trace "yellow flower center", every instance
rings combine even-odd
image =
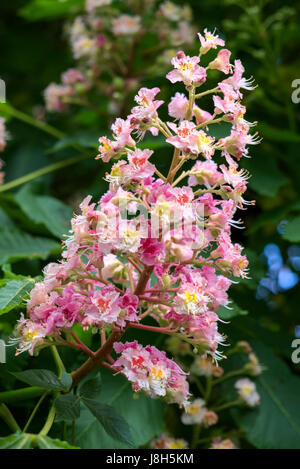
[[[252,392],[252,387],[250,386],[245,385],[247,386],[243,386],[242,390],[243,394],[248,395]]]
[[[163,378],[163,374],[164,374],[162,369],[155,366],[153,366],[151,372],[152,377],[155,379],[161,379]]]
[[[183,443],[180,442],[172,441],[170,444],[171,449],[184,449],[184,447]]]
[[[113,177],[118,177],[120,174],[120,167],[118,166],[116,166],[112,168],[111,175]]]
[[[188,71],[192,70],[193,66],[192,62],[185,62],[187,63],[182,63],[178,65],[178,68],[182,71]]]
[[[37,332],[35,331],[28,330],[25,334],[25,336],[28,341],[32,341],[37,334]]]
[[[197,301],[197,297],[195,293],[193,292],[188,292],[184,293],[184,296],[186,300],[186,302],[195,302]]]
[[[192,415],[196,414],[200,411],[201,407],[199,404],[195,404],[193,405],[192,405],[187,408],[187,412],[188,414],[192,414]]]
[[[200,143],[208,144],[210,143],[210,139],[206,136],[202,134],[200,134],[198,138]]]
[[[103,149],[105,152],[111,149],[111,145],[110,147],[109,143],[105,142],[103,144]]]

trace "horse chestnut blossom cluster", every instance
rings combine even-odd
[[[76,17],[67,29],[73,56],[77,65],[63,73],[61,77],[61,83],[50,83],[44,92],[44,96],[47,110],[51,112],[66,112],[72,104],[94,108],[88,95],[89,90],[109,97],[109,114],[117,115],[123,112],[124,100],[129,92],[135,92],[143,78],[143,72],[134,69],[134,62],[136,56],[152,64],[152,72],[160,74],[165,71],[170,59],[170,54],[174,54],[174,48],[184,44],[192,44],[194,40],[194,29],[191,23],[192,13],[189,5],[179,6],[169,1],[160,2],[156,0],[148,1],[127,0],[121,3],[109,0],[87,0],[85,4],[85,12],[81,15]],[[149,35],[157,46],[144,48],[139,48],[139,44]]]
[[[230,51],[222,48],[213,61],[207,62],[205,55],[208,50],[223,46],[224,41],[206,30],[200,37],[200,56],[190,57],[180,50],[171,61],[172,70],[166,76],[172,82],[179,82],[186,93],[176,93],[168,106],[170,118],[166,123],[158,115],[163,102],[159,97],[159,88],[141,88],[135,98],[135,105],[126,119],[117,118],[112,127],[112,137],[101,136],[98,159],[105,163],[114,162],[105,177],[109,187],[98,203],[94,203],[89,195],[80,205],[81,213],[71,220],[72,230],[65,242],[61,262],[51,263],[45,268],[43,281],[37,283],[31,292],[26,315],[17,323],[19,350],[31,353],[49,344],[68,345],[82,350],[98,363],[125,375],[131,383],[134,391],[143,391],[149,395],[187,406],[185,424],[196,420],[211,426],[218,418],[198,401],[188,405],[189,391],[186,373],[163,352],[150,345],[144,347],[136,341],[123,344],[121,340],[123,333],[130,328],[155,331],[189,343],[203,359],[193,365],[198,374],[219,376],[223,373],[203,358],[220,359],[224,353],[219,348],[226,340],[218,330],[220,306],[229,307],[228,290],[234,278],[247,277],[248,262],[241,245],[231,241],[232,227],[240,227],[241,221],[235,219],[236,212],[249,203],[244,198],[248,175],[237,166],[242,157],[248,156],[248,145],[257,143],[257,137],[250,134],[251,124],[244,117],[246,110],[242,102],[242,90],[252,88],[250,81],[243,78],[243,66],[239,60],[229,64]],[[139,142],[149,133],[156,137],[160,133],[166,140],[165,153],[172,150],[173,155],[168,174],[162,174],[151,160],[154,150],[139,147]],[[100,333],[103,346],[96,352],[92,352],[76,336],[72,328],[77,323]],[[206,82],[211,69],[220,70],[219,81],[212,89],[199,90]],[[229,134],[218,139],[212,135],[213,127],[224,122]],[[201,109],[200,102],[205,95],[208,102],[208,110]],[[84,375],[84,368],[74,376],[75,381]],[[157,325],[149,325],[149,318],[155,321]],[[184,165],[190,161],[189,169],[183,170]],[[222,164],[214,161],[217,154]],[[111,353],[119,355],[115,361]]]

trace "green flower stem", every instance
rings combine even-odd
[[[90,158],[90,155],[82,155],[62,161],[52,164],[23,176],[5,184],[0,187],[0,192],[4,192],[19,186],[32,180],[44,175],[63,168],[74,164],[87,159]]]
[[[201,425],[199,424],[197,424],[193,426],[193,433],[191,445],[191,449],[196,449],[199,439],[200,432],[201,430]]]
[[[212,388],[212,384],[213,382],[211,376],[209,376],[208,378],[207,376],[206,387],[204,398],[206,402],[207,404],[208,402],[211,394]]]
[[[46,390],[42,396],[40,398],[38,402],[34,408],[23,430],[23,433],[27,433],[26,432],[29,426],[36,414],[40,406],[44,400],[47,395],[48,395],[48,391]]]
[[[224,404],[218,407],[211,409],[215,412],[219,412],[226,409],[237,406],[239,406],[241,405],[241,401],[242,400],[238,399],[237,400],[230,402]]]
[[[39,431],[39,435],[47,435],[51,428],[53,424],[55,417],[56,410],[55,405],[56,404],[53,404],[50,409],[47,419],[44,426],[40,432]],[[57,394],[59,394],[58,392]]]
[[[212,386],[219,384],[224,381],[235,376],[239,376],[240,375],[245,374],[245,372],[244,368],[241,369],[229,372],[226,374],[217,379],[212,382]]]
[[[57,349],[55,345],[52,345],[51,347],[51,351],[55,362],[56,364],[58,374],[58,378],[60,378],[63,372],[64,374],[65,370],[65,367],[62,361]]]
[[[190,120],[192,119],[193,111],[195,100],[195,88],[193,85],[192,88],[189,92],[189,105],[188,110],[186,116],[186,120]]]
[[[7,114],[23,122],[39,129],[49,134],[58,139],[62,139],[66,136],[64,133],[48,124],[44,122],[38,120],[33,117],[22,112],[16,109],[12,106],[8,104],[3,104],[5,105],[0,105],[0,112],[1,108]]]
[[[40,396],[45,392],[45,388],[38,387],[32,386],[34,387],[28,387],[16,390],[8,391],[4,392],[0,392],[0,402],[7,403],[13,403],[21,400],[25,400],[35,398]]]
[[[202,395],[203,396],[205,395],[205,391],[204,387],[201,382],[199,378],[195,376],[192,378],[194,378],[196,385],[198,389]]]
[[[198,99],[209,94],[213,93],[217,93],[221,91],[219,88],[220,87],[215,87],[217,88],[211,89],[206,91],[195,95],[195,99]]]
[[[12,414],[8,408],[4,403],[1,403],[0,406],[0,416],[3,420],[13,432],[17,432],[20,431],[21,433],[21,428],[20,428]]]

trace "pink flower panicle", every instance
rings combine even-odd
[[[31,354],[49,342],[75,346],[69,339],[74,324],[104,332],[106,327],[121,334],[128,328],[148,329],[166,334],[197,349],[202,360],[193,365],[198,374],[220,376],[222,369],[212,365],[211,361],[224,357],[219,345],[224,344],[225,338],[218,330],[220,306],[230,307],[228,292],[233,277],[242,278],[247,277],[248,261],[240,244],[231,242],[232,227],[241,227],[241,221],[236,218],[237,211],[249,203],[244,198],[249,174],[237,166],[243,156],[248,156],[248,145],[258,143],[250,132],[252,125],[244,119],[245,106],[241,104],[242,97],[241,89],[250,87],[249,82],[242,77],[243,67],[239,60],[230,68],[227,60],[218,70],[227,76],[210,90],[206,89],[203,93],[211,96],[211,103],[215,111],[211,114],[197,106],[203,94],[198,89],[205,83],[211,67],[202,68],[199,64],[205,49],[224,45],[222,40],[206,31],[201,40],[202,50],[199,57],[190,57],[179,51],[172,61],[174,70],[167,75],[171,82],[182,81],[189,94],[177,93],[168,106],[170,117],[177,119],[177,123],[162,121],[159,116],[160,107],[165,103],[158,98],[159,88],[141,88],[135,98],[135,103],[127,119],[116,119],[112,126],[112,136],[101,137],[98,158],[113,163],[105,178],[108,183],[108,191],[95,203],[89,195],[80,205],[81,213],[71,219],[71,230],[63,244],[62,261],[46,266],[43,281],[37,283],[31,292],[27,307],[27,315],[22,317],[17,328],[20,351],[28,350]],[[143,347],[135,341],[127,344],[118,343],[113,347],[120,356],[113,366],[127,377],[136,391],[142,391],[153,397],[161,396],[172,402],[186,405],[189,394],[185,373],[162,352],[151,346]],[[153,150],[139,147],[139,142],[148,132],[165,137],[167,148],[173,149],[173,160],[168,174],[162,174],[153,162]],[[218,139],[210,136],[210,127],[223,121],[232,124],[228,136]],[[82,78],[74,69],[64,76],[65,86],[72,86]],[[216,418],[213,414],[204,412],[202,416],[206,425],[213,424]],[[148,315],[157,322],[157,326],[148,326],[142,322]],[[192,169],[181,171],[188,160],[195,160]],[[223,162],[219,166],[214,160],[216,153],[221,156]],[[252,357],[251,366],[255,375],[259,371]]]
[[[60,113],[69,111],[71,105],[89,106],[89,96],[88,92],[91,88],[96,92],[106,96],[110,102],[107,110],[103,111],[116,116],[122,108],[126,93],[124,90],[132,91],[137,89],[143,77],[131,72],[135,67],[132,61],[136,57],[128,55],[128,50],[135,50],[135,43],[148,34],[163,50],[163,54],[156,54],[155,47],[150,47],[150,56],[147,55],[154,69],[160,74],[166,70],[169,65],[169,58],[175,47],[193,43],[195,31],[192,22],[192,12],[189,6],[180,7],[168,1],[162,3],[157,7],[156,2],[150,1],[144,2],[142,11],[137,14],[134,2],[126,1],[121,3],[113,0],[85,0],[85,11],[81,16],[76,16],[72,23],[67,25],[67,31],[71,48],[75,63],[74,68],[62,74],[60,83],[51,83],[44,91],[44,98],[47,111]]]

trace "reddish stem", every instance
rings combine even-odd
[[[165,328],[153,326],[149,326],[142,324],[135,323],[129,322],[128,325],[129,327],[134,328],[150,331],[155,332],[169,334],[175,332],[177,331],[173,329],[173,330],[168,327]]]

